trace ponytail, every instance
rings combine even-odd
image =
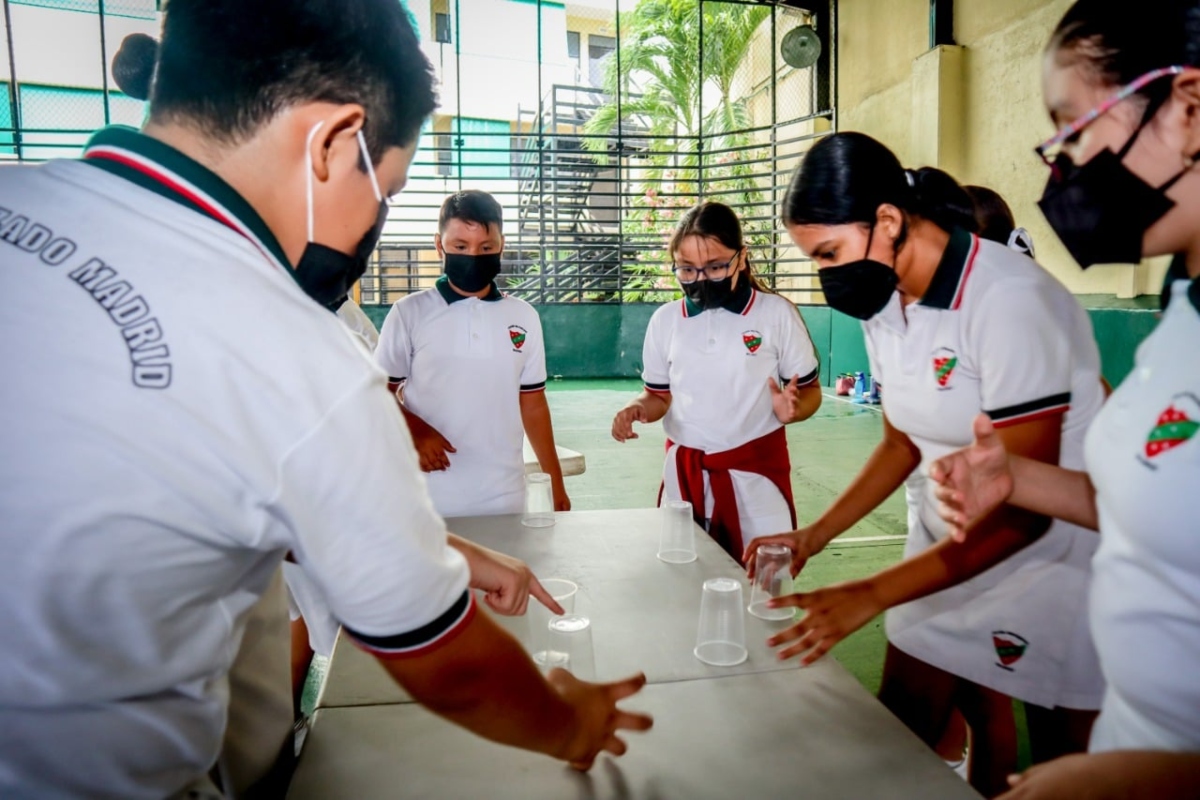
[[[783,222],[786,226],[812,224],[831,225],[858,223],[874,225],[879,205],[890,204],[910,215],[925,219],[947,231],[959,226],[973,233],[978,229],[970,196],[948,173],[930,166],[907,171],[885,145],[862,133],[846,132],[828,135],[807,153],[793,177],[784,202]]]

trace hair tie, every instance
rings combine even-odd
[[[910,188],[916,188],[915,178],[913,172],[905,168],[904,173],[907,183]]]

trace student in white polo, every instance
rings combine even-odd
[[[851,485],[813,524],[785,536],[767,538],[793,547],[797,567],[882,502],[915,470],[970,441],[973,418],[984,410],[1014,450],[1040,460],[1071,466],[1082,463],[1083,432],[1102,404],[1098,353],[1087,314],[1063,286],[1027,257],[967,232],[975,226],[972,202],[952,177],[937,169],[904,170],[886,146],[860,133],[837,133],[812,147],[793,179],[782,214],[794,241],[815,263],[830,307],[862,319],[872,371],[883,386],[884,438]],[[990,708],[1001,707],[992,692],[1047,708],[1030,736],[1050,743],[1041,750],[1081,751],[1104,688],[1086,623],[1085,602],[1094,537],[1079,528],[1005,508],[988,519],[988,534],[967,549],[947,539],[928,482],[900,564],[867,578],[786,599],[808,611],[802,622],[769,640],[810,663],[885,609],[888,648],[879,698],[931,747],[940,739],[953,706],[963,710],[972,731],[970,780],[985,796],[1001,791],[1017,760],[1012,736],[992,736]]]
[[[441,206],[435,243],[445,271],[432,288],[402,298],[387,312],[376,351],[376,360],[388,375],[389,389],[399,391],[403,412],[413,437],[436,509],[445,517],[519,513],[524,506],[523,432],[527,436],[543,471],[550,475],[556,511],[571,509],[554,443],[550,412],[545,395],[546,374],[544,341],[538,312],[527,302],[501,293],[495,282],[504,246],[502,208],[491,195],[476,189],[451,194]]]
[[[314,580],[344,628],[422,703],[483,736],[585,765],[602,749],[622,751],[614,730],[650,724],[615,707],[640,681],[593,687],[559,672],[544,680],[518,643],[476,608],[475,586],[500,610],[520,613],[537,581],[496,554],[448,535],[425,492],[410,441],[382,375],[328,310],[340,304],[374,243],[386,196],[400,190],[422,125],[435,104],[430,69],[403,8],[390,0],[260,0],[258,25],[229,26],[245,9],[241,0],[173,0],[167,12],[145,132],[113,127],[95,135],[82,160],[5,168],[0,175],[0,280],[11,305],[0,318],[0,356],[7,372],[0,394],[0,520],[0,797],[8,798],[164,798],[199,789],[218,757],[227,718],[227,673],[243,638],[246,617],[289,552]]]
[[[708,201],[689,210],[678,223],[667,249],[685,298],[661,306],[649,320],[643,352],[645,390],[615,415],[611,434],[620,443],[637,437],[632,424],[662,421],[668,440],[661,496],[692,502],[696,521],[734,558],[741,560],[744,543],[756,536],[788,530],[796,525],[785,425],[810,418],[820,406],[819,368],[811,339],[795,305],[766,289],[753,272],[739,221],[731,207]]]
[[[976,420],[976,444],[933,463],[931,469],[952,535],[972,540],[988,532],[974,530],[975,521],[1001,501],[1100,531],[1090,603],[1091,626],[1108,685],[1087,754],[1037,766],[1015,781],[1011,797],[1195,797],[1200,783],[1200,546],[1196,496],[1200,483],[1200,280],[1200,169],[1196,167],[1200,144],[1200,8],[1195,3],[1161,2],[1132,15],[1118,4],[1082,1],[1069,8],[1047,45],[1042,72],[1045,107],[1060,131],[1036,150],[1052,168],[1039,206],[1067,249],[1084,269],[1098,262],[1136,263],[1144,257],[1177,254],[1162,321],[1139,347],[1133,370],[1115,391],[1086,434],[1086,463],[1063,469],[1022,458],[985,418]]]

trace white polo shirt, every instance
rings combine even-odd
[[[1087,314],[1061,284],[1029,258],[999,244],[955,230],[927,292],[921,301],[902,307],[898,292],[882,312],[863,324],[871,370],[883,388],[883,409],[890,423],[909,437],[921,452],[921,477],[930,461],[971,443],[973,418],[985,411],[1000,428],[1052,414],[1062,414],[1061,466],[1082,469],[1084,434],[1103,402],[1098,353]],[[1057,520],[1040,540],[970,581],[888,611],[886,622],[890,642],[902,650],[933,665],[1006,694],[1045,706],[1097,708],[1102,690],[1094,651],[1088,638],[1084,602],[1096,536]],[[946,535],[930,480],[918,480],[912,487],[922,492],[910,530],[905,557],[921,553]]]
[[[1087,469],[1095,486],[1101,533],[1090,599],[1091,625],[1108,685],[1100,715],[1092,734],[1090,750],[1141,749],[1200,751],[1200,518],[1197,498],[1200,482],[1200,280],[1174,282],[1170,304],[1157,328],[1138,349],[1134,369],[1113,394],[1087,434]]]
[[[458,452],[448,454],[450,468],[426,475],[435,508],[445,517],[519,513],[524,503],[523,425],[519,398],[522,393],[545,391],[546,373],[542,330],[537,311],[523,300],[501,294],[493,283],[490,294],[483,299],[456,294],[442,275],[433,288],[404,297],[393,305],[383,324],[375,357],[392,382],[402,382],[406,408],[438,430]]]
[[[810,336],[796,307],[780,295],[758,292],[746,282],[724,308],[703,310],[686,298],[661,306],[649,321],[643,350],[644,384],[650,392],[671,393],[671,406],[661,422],[670,441],[710,453],[726,451],[762,437],[782,427],[773,410],[769,380],[789,380],[798,374],[800,386],[812,385],[819,379],[819,366]],[[790,508],[776,487],[763,475],[731,470],[745,540],[791,528]],[[666,458],[664,470],[664,491],[667,498],[680,497],[674,457]],[[706,475],[707,517],[711,517],[712,503]]]
[[[354,635],[383,653],[412,653],[448,640],[474,613],[465,561],[447,545],[444,525],[428,501],[409,436],[378,371],[332,315],[303,294],[275,239],[252,208],[221,179],[172,148],[126,128],[97,133],[83,160],[0,169],[0,282],[10,305],[0,319],[0,353],[6,372],[0,393],[0,602],[0,796],[5,798],[166,797],[209,769],[217,757],[226,723],[227,671],[239,648],[245,618],[289,550],[309,573],[338,618]]]

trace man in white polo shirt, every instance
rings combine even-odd
[[[171,798],[203,784],[217,759],[227,718],[227,673],[243,637],[246,618],[288,551],[308,574],[348,633],[421,703],[482,736],[586,766],[600,750],[623,751],[616,729],[649,726],[649,720],[615,708],[641,681],[593,687],[558,671],[547,684],[518,644],[477,608],[471,586],[487,591],[489,605],[520,613],[529,592],[510,562],[448,534],[425,493],[414,452],[382,375],[327,309],[339,305],[374,243],[386,196],[400,191],[421,125],[434,106],[430,69],[401,6],[388,0],[257,0],[257,24],[229,25],[246,12],[242,0],[172,0],[166,18],[145,132],[115,127],[96,134],[83,159],[0,171],[0,282],[10,305],[0,319],[0,357],[7,372],[0,391],[0,608],[0,798]]]
[[[381,331],[375,358],[388,375],[389,389],[398,391],[435,507],[445,517],[516,513],[522,511],[524,494],[523,430],[544,472],[550,474],[556,511],[571,509],[555,447],[549,408],[545,396],[546,370],[541,324],[536,310],[523,300],[502,294],[495,283],[504,244],[501,207],[491,195],[475,189],[448,196],[441,209],[435,245],[446,270],[432,288],[400,299],[389,311]]]

